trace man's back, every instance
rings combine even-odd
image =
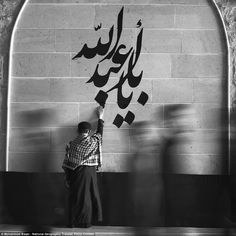
[[[69,192],[69,227],[90,227],[93,219],[97,221],[102,221],[102,210],[98,187],[97,183],[96,168],[97,167],[101,166],[101,151],[103,128],[104,121],[102,120],[103,114],[103,110],[100,106],[98,109],[98,125],[96,133],[90,136],[91,128],[91,124],[87,122],[80,122],[78,126],[78,136],[67,145],[65,158],[62,167],[65,171],[67,184]]]

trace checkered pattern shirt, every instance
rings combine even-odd
[[[80,135],[78,136],[67,145],[65,158],[63,162],[62,168],[65,169],[69,169],[74,170],[79,166],[83,165],[92,166],[96,166],[100,167],[102,163],[102,155],[101,151],[102,139],[103,121],[99,119],[98,124],[98,128],[96,133],[91,136],[83,137]]]

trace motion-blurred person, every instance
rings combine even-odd
[[[19,224],[26,225],[25,232],[50,232],[50,228],[45,226],[49,224],[48,222],[54,222],[48,216],[52,207],[51,202],[46,200],[45,195],[52,199],[57,190],[55,185],[50,180],[49,173],[53,168],[52,159],[50,154],[47,142],[48,133],[43,128],[47,122],[54,119],[56,111],[45,107],[44,109],[38,109],[26,111],[22,111],[15,114],[18,120],[23,127],[20,136],[14,136],[19,140],[20,144],[21,150],[27,150],[31,156],[27,156],[27,162],[25,167],[31,172],[19,175],[19,174],[16,175],[17,181],[13,178],[5,186],[4,190],[6,205],[11,216],[12,224]],[[21,179],[21,183],[19,186],[19,179]],[[15,194],[16,191],[19,194]]]
[[[97,110],[98,120],[98,124],[96,133],[90,136],[91,128],[91,124],[87,122],[82,122],[78,124],[78,136],[67,145],[67,153],[62,166],[65,171],[67,184],[69,188],[69,227],[81,227],[86,228],[91,226],[93,220],[102,221],[102,211],[101,204],[97,182],[96,169],[101,166],[101,151],[103,128],[103,118],[104,110],[100,105]]]
[[[187,142],[187,133],[192,132],[192,128],[194,117],[194,111],[190,105],[184,104],[170,104],[172,105],[165,106],[164,119],[166,129],[162,135],[162,139],[160,147],[160,154],[162,162],[163,180],[163,184],[165,203],[165,226],[172,226],[178,224],[179,219],[176,219],[172,208],[173,190],[173,182],[172,184],[173,173],[177,173],[182,167],[180,166],[184,163],[180,163],[177,157],[183,151],[182,149],[183,145]]]
[[[145,121],[141,122],[137,122],[132,125],[131,134],[132,142],[134,150],[134,153],[132,161],[133,176],[131,184],[132,190],[132,195],[134,207],[134,224],[137,235],[151,235],[151,228],[162,224],[161,210],[161,206],[163,205],[161,201],[162,197],[162,179],[160,175],[160,164],[158,159],[157,148],[156,144],[158,136],[155,127],[150,122]]]

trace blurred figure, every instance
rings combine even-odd
[[[104,110],[100,105],[97,110],[98,120],[97,132],[91,136],[89,136],[92,128],[90,123],[86,122],[82,122],[78,124],[78,136],[74,140],[70,142],[66,149],[67,153],[62,166],[66,175],[66,183],[69,189],[69,227],[77,227],[86,228],[91,226],[94,217],[98,221],[102,221],[102,211],[101,204],[97,182],[96,169],[101,166],[101,149],[103,129],[103,118]]]
[[[176,164],[175,160],[171,157],[172,155],[181,154],[182,144],[187,141],[187,133],[193,132],[192,125],[193,127],[194,112],[191,106],[187,104],[170,104],[172,105],[165,106],[165,110],[164,115],[165,119],[164,122],[165,130],[162,134],[161,152],[163,163],[163,169],[164,173],[173,172],[173,169],[176,168],[175,164]]]
[[[164,113],[165,119],[165,128],[168,128],[171,133],[177,133],[175,134],[182,133],[188,131],[192,129],[195,112],[190,104],[171,104],[169,105],[165,105],[165,109]]]
[[[131,183],[133,204],[134,204],[134,222],[135,230],[137,235],[151,235],[150,231],[151,227],[154,227],[162,224],[163,217],[160,215],[163,210],[161,210],[162,202],[162,179],[160,173],[160,168],[161,166],[159,161],[157,152],[158,150],[156,145],[158,137],[156,131],[155,126],[151,123],[147,121],[137,122],[132,125],[131,134],[132,142],[134,149],[134,153],[132,161],[133,178]]]
[[[13,178],[7,181],[11,183],[5,184],[4,188],[5,197],[5,201],[12,219],[12,224],[20,224],[27,225],[24,232],[50,232],[50,228],[45,226],[47,216],[49,211],[47,207],[48,206],[48,202],[44,195],[49,196],[51,198],[56,190],[56,186],[49,181],[48,181],[46,173],[53,169],[50,156],[48,145],[46,141],[48,137],[47,131],[43,128],[48,121],[53,119],[55,115],[55,111],[46,107],[45,109],[38,109],[27,111],[27,110],[16,113],[15,116],[23,128],[21,128],[21,133],[14,136],[14,138],[19,144],[20,151],[26,152],[26,154],[31,154],[30,158],[27,158],[27,163],[28,172],[21,175],[16,175],[15,178],[22,179],[22,185],[18,185]],[[27,193],[25,198],[19,197],[22,193]],[[44,184],[42,188],[42,179],[45,179]],[[14,194],[17,189],[18,194]]]
[[[195,115],[193,110],[191,106],[187,104],[173,104],[165,106],[164,118],[165,118],[164,122],[165,130],[162,136],[160,147],[160,157],[162,161],[163,181],[163,186],[165,202],[165,207],[164,205],[165,213],[165,226],[172,226],[178,224],[178,219],[175,217],[172,205],[173,193],[173,186],[172,181],[173,175],[186,168],[182,162],[183,161],[178,160],[177,155],[182,154],[182,148],[186,143],[188,139],[187,133],[192,132],[192,128],[193,122]]]

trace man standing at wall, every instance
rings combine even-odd
[[[98,124],[96,133],[90,136],[90,133],[92,128],[90,123],[86,122],[82,122],[78,124],[78,136],[67,145],[65,158],[62,166],[66,175],[66,183],[69,189],[69,227],[90,227],[93,220],[102,221],[102,211],[100,198],[98,189],[96,171],[101,165],[101,149],[103,129],[103,120],[104,110],[100,105],[97,109],[98,120]]]

